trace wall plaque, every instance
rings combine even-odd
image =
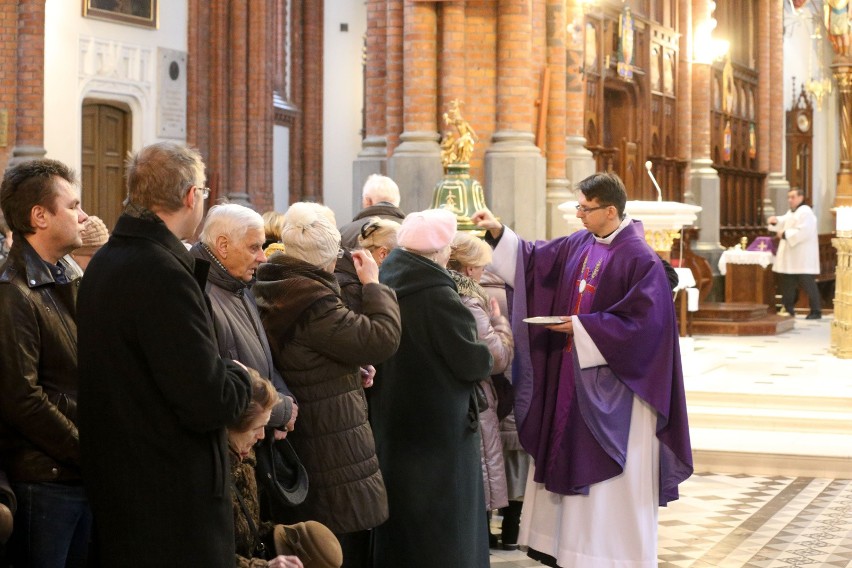
[[[157,119],[157,135],[164,138],[186,139],[186,108],[187,90],[186,67],[187,54],[180,51],[158,48],[158,74]]]

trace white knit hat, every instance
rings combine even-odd
[[[341,236],[337,229],[313,204],[305,202],[299,202],[291,205],[284,217],[284,226],[281,236],[281,242],[286,246],[286,255],[302,260],[320,268],[324,268],[336,258],[340,246]]]

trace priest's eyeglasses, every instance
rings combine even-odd
[[[594,207],[589,207],[583,206],[579,204],[575,206],[576,210],[584,215],[597,210],[602,209],[609,207],[609,205],[605,205]]]

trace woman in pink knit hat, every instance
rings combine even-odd
[[[398,233],[398,247],[387,256],[380,269],[380,279],[397,293],[402,320],[402,339],[397,353],[379,367],[371,399],[371,414],[381,469],[385,478],[390,514],[389,520],[375,530],[375,568],[406,567],[486,568],[490,565],[480,458],[480,445],[474,384],[489,376],[493,362],[487,346],[477,341],[475,319],[462,303],[450,273],[445,269],[457,224],[455,216],[447,210],[428,210],[407,215]],[[424,554],[424,545],[440,555]]]

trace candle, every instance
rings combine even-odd
[[[840,233],[848,233],[852,232],[852,207],[847,206],[836,207],[836,229],[839,236],[846,236]]]

